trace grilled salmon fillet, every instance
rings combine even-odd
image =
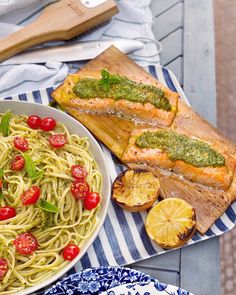
[[[157,107],[151,103],[143,103],[136,101],[135,102],[128,100],[124,97],[124,99],[102,98],[97,97],[91,98],[81,98],[75,94],[74,89],[75,85],[80,81],[84,79],[101,79],[101,73],[97,71],[91,72],[90,70],[89,74],[86,74],[78,72],[67,77],[63,84],[58,87],[52,94],[52,96],[62,107],[66,107],[68,110],[72,109],[76,109],[83,112],[94,114],[98,114],[113,115],[132,120],[138,123],[143,123],[156,126],[156,125],[163,126],[170,126],[176,114],[178,105],[178,94],[172,91],[159,83],[156,83],[152,81],[146,80],[143,85],[153,86],[163,91],[165,97],[168,99],[172,109],[168,111]],[[135,76],[133,80],[137,83],[142,83],[142,81],[135,81]]]
[[[182,160],[176,160],[172,161],[168,156],[167,152],[159,148],[140,148],[136,145],[136,141],[138,137],[146,132],[150,131],[155,132],[164,129],[148,129],[135,129],[132,133],[130,137],[128,145],[122,157],[122,161],[128,165],[132,163],[146,164],[147,166],[156,167],[167,169],[176,173],[183,176],[185,179],[205,185],[210,186],[217,189],[227,190],[229,187],[233,177],[235,165],[235,161],[225,152],[227,151],[222,150],[217,146],[210,146],[214,149],[219,152],[223,156],[225,160],[225,164],[221,166],[217,167],[213,167],[209,166],[205,167],[197,167]],[[170,129],[165,131],[171,131]]]

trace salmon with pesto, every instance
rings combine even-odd
[[[122,161],[127,164],[132,163],[138,163],[169,170],[188,180],[218,189],[227,190],[229,187],[233,178],[235,165],[235,161],[228,155],[226,151],[221,150],[219,146],[212,146],[207,142],[195,137],[189,137],[170,129],[161,129],[135,129],[132,133],[127,147],[122,157]]]
[[[96,114],[114,115],[123,118],[130,119],[138,123],[143,123],[156,126],[170,126],[172,123],[177,111],[178,101],[178,94],[170,90],[158,82],[148,82],[136,81],[125,76],[121,76],[117,74],[111,73],[104,69],[100,72],[92,72],[85,74],[79,72],[73,75],[69,75],[63,84],[56,89],[52,94],[53,98],[63,107],[69,110],[76,109],[87,113]]]

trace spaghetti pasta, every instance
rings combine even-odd
[[[0,221],[0,257],[6,259],[8,263],[8,270],[5,276],[0,280],[0,294],[12,294],[27,287],[34,286],[57,272],[70,262],[63,259],[61,252],[68,243],[72,243],[81,247],[90,236],[96,228],[99,206],[92,210],[84,210],[82,201],[74,198],[71,193],[70,187],[74,179],[71,175],[71,167],[78,163],[85,168],[88,174],[86,179],[91,191],[101,194],[102,184],[102,176],[95,161],[89,151],[89,142],[87,138],[82,138],[75,134],[70,134],[65,125],[58,122],[55,130],[48,132],[30,129],[26,122],[28,117],[24,115],[11,115],[9,126],[9,136],[0,136],[0,169],[4,172],[2,179],[3,185],[0,200],[0,207],[9,206],[14,207],[16,211],[16,216],[6,220]],[[25,168],[21,171],[13,171],[10,166],[15,155],[25,155],[14,147],[13,141],[16,136],[26,138],[29,144],[29,148],[26,152],[34,162],[37,171],[43,171],[37,178],[30,178]],[[26,206],[22,205],[21,195],[33,185],[40,187],[40,199],[48,202],[59,209],[57,213],[43,210],[38,203]],[[18,235],[30,231],[36,238],[39,245],[37,250],[32,255],[22,255],[17,252],[13,242]],[[61,148],[56,149],[49,146],[48,140],[51,135],[57,133],[64,134],[68,142]],[[1,120],[4,114],[0,114]]]

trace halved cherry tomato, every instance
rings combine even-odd
[[[0,279],[2,279],[4,277],[8,270],[8,263],[6,259],[2,258],[0,258]]]
[[[46,118],[45,118],[41,121],[40,128],[41,129],[44,131],[49,131],[53,130],[56,126],[56,121],[52,118],[48,117]]]
[[[62,255],[63,253],[63,257],[66,261],[67,260],[71,261],[72,260],[79,254],[80,250],[80,249],[77,245],[73,244],[68,244],[63,250]]]
[[[14,246],[15,244],[16,250],[17,252],[24,255],[31,254],[38,248],[38,243],[36,237],[35,237],[30,233],[21,233],[13,242]]]
[[[24,168],[25,162],[24,158],[20,155],[16,155],[18,156],[15,156],[11,164],[11,169],[14,171],[20,171]]]
[[[32,115],[28,117],[27,122],[28,126],[33,129],[37,129],[39,128],[41,123],[41,119],[40,117],[35,115]]]
[[[28,142],[26,138],[18,137],[18,136],[14,138],[14,144],[15,148],[17,148],[19,150],[24,151],[28,150]]]
[[[16,216],[16,212],[14,208],[9,206],[3,206],[5,207],[1,207],[0,210],[0,221],[6,220],[12,218]]]
[[[49,141],[50,145],[55,148],[60,148],[62,147],[67,143],[67,139],[65,135],[63,134],[56,134],[51,136],[50,135]]]
[[[21,195],[21,200],[23,205],[28,205],[36,203],[39,198],[40,194],[40,188],[37,186],[32,186]]]
[[[84,180],[80,179],[81,180],[77,179],[71,185],[71,192],[73,196],[77,199],[85,199],[85,198],[88,194],[90,190],[88,183]]]
[[[97,206],[100,201],[100,195],[96,192],[91,192],[85,197],[84,202],[84,208],[87,210],[91,210],[95,208],[96,206],[97,208]]]
[[[2,189],[3,184],[1,178],[0,181],[0,189]]]
[[[81,179],[82,177],[82,179],[86,178],[87,174],[88,174],[85,168],[79,165],[73,165],[71,168],[71,173],[73,177],[77,179]]]

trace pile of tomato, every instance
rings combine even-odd
[[[84,209],[89,210],[96,208],[100,201],[100,195],[96,192],[91,192],[90,187],[86,180],[88,174],[85,168],[80,165],[73,165],[71,168],[71,175],[75,178],[71,185],[71,193],[76,200],[83,200]],[[17,236],[13,243],[17,252],[23,255],[29,255],[38,249],[39,246],[36,238],[33,234],[26,232]],[[53,130],[56,126],[56,121],[52,118],[49,117],[42,119],[36,115],[28,116],[27,123],[31,129],[40,129],[47,132]],[[37,185],[32,186],[21,195],[21,201],[23,206],[31,205],[36,203],[40,197],[40,189]],[[71,261],[79,254],[80,250],[77,245],[69,243],[63,250],[62,253],[63,259]],[[55,134],[50,136],[48,141],[50,146],[54,148],[62,148],[67,142],[67,137],[63,134]],[[6,220],[14,217],[17,215],[15,208],[8,206],[0,207],[0,221]],[[26,138],[16,136],[13,141],[15,149],[22,151],[27,151],[29,148],[29,144]],[[11,165],[11,170],[16,171],[20,171],[24,169],[25,165],[24,157],[20,155],[16,155],[13,159]],[[0,257],[0,279],[3,278],[8,270],[8,264],[6,259]],[[0,178],[0,191],[2,188],[2,181]]]

